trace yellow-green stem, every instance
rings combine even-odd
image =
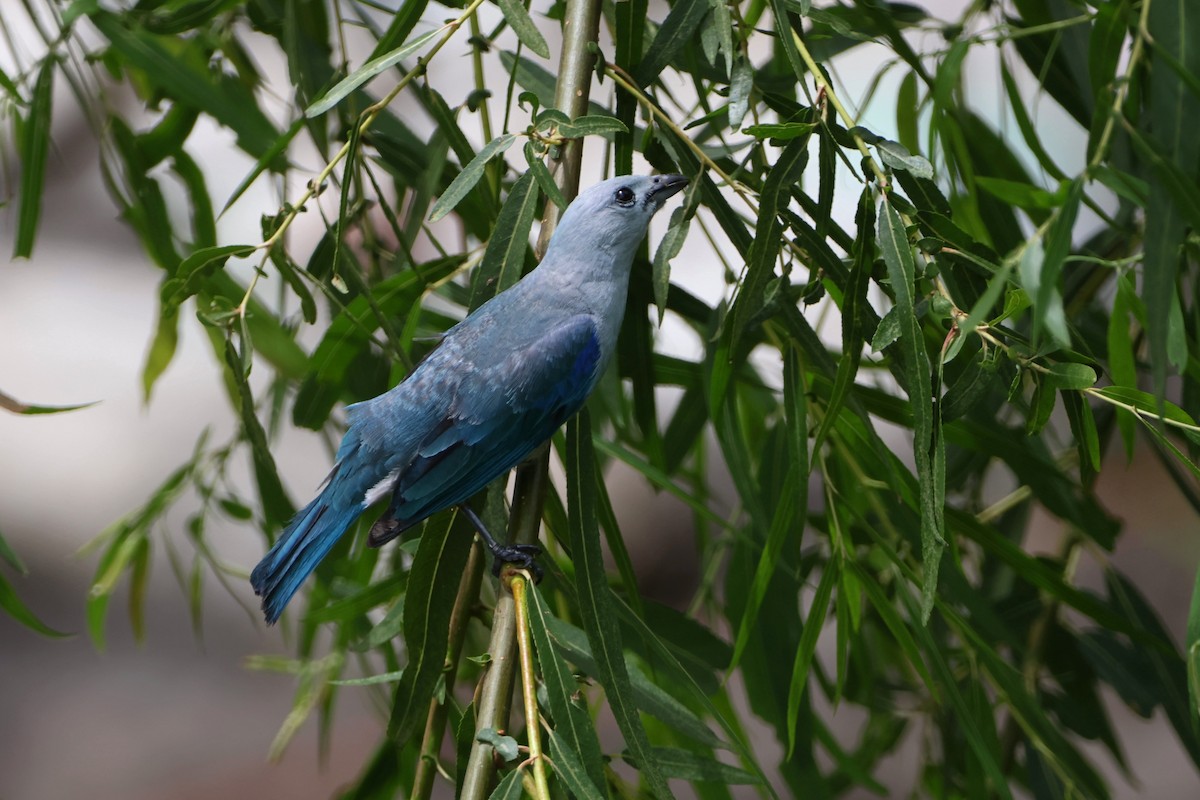
[[[529,625],[527,586],[528,574],[516,571],[509,579],[509,586],[512,592],[517,621],[517,639],[520,663],[529,754],[529,760],[532,764],[536,795],[541,800],[549,800],[549,790],[545,766],[541,748],[539,715],[536,694],[537,690],[533,664],[533,658]]]

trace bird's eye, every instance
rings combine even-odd
[[[635,197],[635,195],[633,191],[627,187],[620,187],[615,193],[614,198],[619,205],[625,206],[629,206],[633,204]]]

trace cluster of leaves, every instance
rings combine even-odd
[[[545,790],[538,731],[544,725],[555,794],[632,796],[629,773],[601,750],[592,722],[602,698],[625,736],[623,759],[657,796],[676,778],[715,798],[739,781],[828,797],[858,786],[886,794],[873,772],[905,740],[920,737],[922,791],[934,795],[1107,797],[1108,787],[1080,741],[1098,740],[1117,769],[1129,771],[1100,694],[1108,686],[1140,716],[1163,712],[1199,766],[1200,610],[1194,601],[1184,653],[1134,586],[1106,563],[1121,530],[1093,490],[1106,451],[1145,440],[1198,512],[1195,403],[1200,396],[1200,305],[1195,298],[1200,104],[1200,19],[1180,0],[1030,0],[972,4],[960,20],[938,22],[913,5],[863,0],[814,5],[806,0],[676,0],[662,21],[648,21],[648,1],[571,0],[541,10],[578,38],[599,18],[613,52],[591,45],[595,75],[547,63],[551,49],[521,2],[450,4],[452,21],[415,34],[433,4],[409,0],[387,15],[368,2],[145,0],[120,13],[77,1],[46,32],[48,55],[3,82],[24,167],[16,254],[34,246],[53,76],[65,75],[105,137],[104,167],[114,198],[163,274],[160,317],[145,367],[146,396],[172,359],[183,309],[193,303],[243,427],[236,441],[198,450],[141,510],[107,531],[90,608],[93,633],[101,643],[107,598],[128,572],[136,610],[156,520],[189,485],[206,500],[190,531],[198,554],[186,581],[198,615],[200,567],[236,576],[204,547],[206,513],[251,520],[271,539],[292,513],[268,445],[284,423],[338,435],[337,405],[383,392],[421,355],[422,342],[534,266],[528,237],[538,208],[561,208],[566,198],[543,161],[576,158],[580,136],[621,175],[644,161],[693,180],[655,256],[634,272],[616,364],[589,407],[552,446],[567,470],[566,497],[535,476],[534,513],[546,526],[548,578],[517,609],[540,671],[533,724],[504,723],[508,700],[462,702],[463,688],[511,661],[510,596],[485,580],[466,526],[450,512],[432,519],[397,548],[378,552],[347,536],[324,563],[296,615],[295,658],[255,662],[298,675],[299,689],[276,749],[314,712],[326,723],[346,685],[364,685],[390,722],[352,797],[428,790],[444,726],[456,731],[457,763],[440,765],[469,797],[481,796],[480,752],[510,761],[495,796]],[[619,460],[691,508],[704,575],[686,614],[640,598],[601,472]],[[220,244],[204,173],[188,154],[189,135],[201,116],[226,126],[256,163],[226,208],[254,181],[288,175],[309,189],[263,219],[263,244]],[[885,57],[861,106],[882,86],[897,86],[895,126],[873,132],[857,124],[831,79],[830,59],[871,50]],[[669,264],[687,235],[706,237],[730,281],[729,297],[714,307],[670,282]],[[285,54],[294,109],[283,131],[262,108],[267,91],[245,43],[252,34]],[[993,56],[1020,146],[969,104],[967,57]],[[1074,174],[1055,161],[1029,108],[1058,106],[1087,148]],[[92,62],[139,92],[156,121],[138,131],[94,95]],[[294,253],[285,233],[332,180],[340,196],[312,253]],[[670,314],[694,330],[704,350],[695,362],[654,353],[652,319]],[[470,51],[476,84],[458,107],[438,92],[438,51]],[[1022,548],[1036,507],[1060,520],[1065,532],[1057,555],[1036,558]],[[775,764],[748,743],[738,692],[784,747]],[[862,185],[851,227],[833,219],[836,183],[848,174]],[[224,477],[229,457],[249,452],[258,486],[254,502]],[[829,704],[859,707],[867,719],[851,742],[829,728]],[[301,135],[329,162],[317,177],[297,171],[286,157]],[[340,47],[347,27],[366,29],[377,44],[357,71]],[[833,350],[817,335],[806,309],[839,314],[842,340]],[[739,500],[731,512],[713,500],[712,461],[725,465]],[[1077,588],[1073,572],[1083,556],[1104,568],[1104,593]],[[913,432],[911,462],[879,435],[881,421]],[[168,213],[164,181],[185,187],[189,225]],[[454,213],[465,240],[446,246],[429,220]],[[484,513],[494,531],[505,528],[503,487],[492,487]],[[591,84],[611,93],[570,114],[561,97],[585,97]],[[259,259],[248,285],[225,269],[231,258]],[[86,61],[77,58],[83,26],[105,41]],[[297,343],[299,329],[318,323],[325,333],[310,353]],[[276,304],[256,290],[263,274],[282,279]],[[1018,487],[997,504],[984,501],[996,479]],[[669,414],[659,408],[663,386],[683,396]],[[1088,235],[1077,224],[1085,207],[1103,224]],[[614,555],[618,575],[604,573],[600,536]],[[502,157],[521,138],[525,171]],[[1175,404],[1167,400],[1167,371],[1178,373]],[[268,375],[256,393],[250,370]]]

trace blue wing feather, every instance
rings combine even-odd
[[[582,406],[597,379],[602,357],[595,324],[590,315],[572,317],[496,365],[476,371],[461,383],[446,427],[421,445],[414,463],[398,477],[389,514],[401,524],[390,531],[392,535],[438,511],[465,501],[494,479],[519,463]],[[379,536],[372,543],[381,544]]]

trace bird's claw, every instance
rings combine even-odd
[[[494,557],[492,571],[495,576],[499,577],[504,566],[510,564],[519,569],[527,570],[532,576],[535,583],[540,582],[544,574],[543,570],[534,559],[542,553],[542,548],[535,544],[509,544],[497,546],[492,552]]]

